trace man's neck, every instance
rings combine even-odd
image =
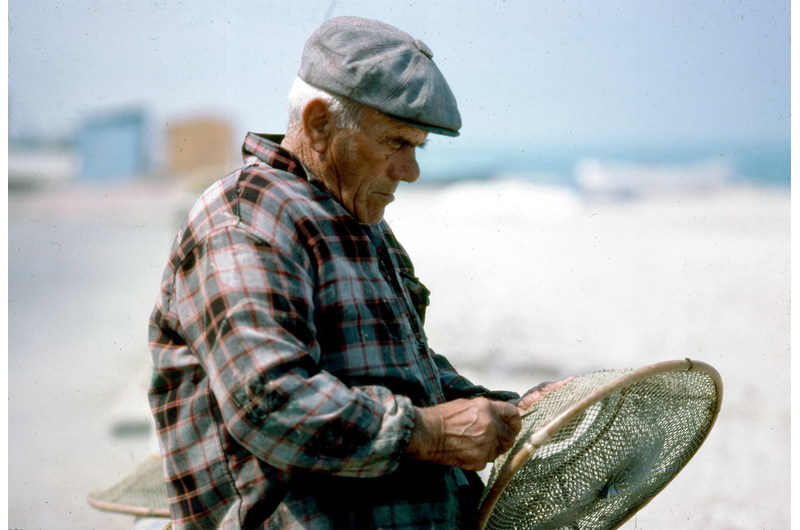
[[[327,182],[325,172],[320,153],[312,149],[305,137],[290,128],[280,146],[293,153],[316,177],[320,179],[327,188],[338,198],[338,188],[335,188],[336,183]]]

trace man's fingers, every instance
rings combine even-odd
[[[518,421],[520,415],[518,407],[509,403],[501,401],[496,401],[492,403],[498,411],[498,415],[504,422],[509,423],[514,423]]]
[[[520,415],[520,409],[514,405],[503,403],[504,409],[502,418],[506,425],[511,428],[515,436],[521,430],[522,422]]]
[[[461,399],[427,408],[416,409],[417,418],[410,442],[406,450],[410,457],[448,465],[455,465],[464,469],[479,470],[512,447],[521,428],[520,410],[514,405],[504,402],[492,401],[485,398],[476,398],[471,400]]]
[[[492,404],[497,412],[500,421],[496,425],[495,431],[497,436],[496,441],[497,444],[489,456],[492,461],[512,447],[521,428],[521,422],[519,410],[516,406],[503,402],[493,402]]]
[[[506,425],[503,428],[503,432],[499,434],[498,438],[499,444],[499,455],[505,452],[512,447],[516,440],[516,436],[520,429],[513,429]]]
[[[577,377],[572,376],[556,382],[548,381],[539,384],[532,388],[521,398],[517,404],[517,407],[523,410],[526,410],[546,394],[560,387],[570,381]]]

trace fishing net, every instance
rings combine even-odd
[[[655,364],[638,370],[602,371],[581,376],[546,394],[522,418],[522,428],[512,449],[496,460],[485,490],[479,514],[480,529],[548,530],[612,529],[619,527],[667,485],[696,452],[713,426],[721,403],[722,387],[718,372],[707,364],[687,360]]]
[[[91,493],[88,498],[88,503],[99,510],[143,516],[169,517],[166,483],[160,457],[156,455],[152,455],[140,463],[128,474],[106,489]]]

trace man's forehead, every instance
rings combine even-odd
[[[378,131],[389,138],[396,138],[405,140],[416,145],[423,145],[427,139],[429,132],[417,128],[400,122],[385,114],[376,111],[371,114],[374,120],[373,124]]]
[[[420,146],[426,142],[429,134],[427,131],[422,131],[422,130],[400,124],[400,126],[392,129],[392,132],[398,137],[407,141],[417,146]]]

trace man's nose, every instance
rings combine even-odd
[[[411,148],[406,151],[398,154],[397,160],[393,161],[389,171],[389,177],[394,180],[399,180],[411,183],[417,181],[420,175],[420,170],[416,158],[415,149]]]

